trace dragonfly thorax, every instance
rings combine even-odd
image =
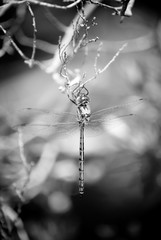
[[[89,120],[90,120],[91,112],[89,104],[85,104],[87,105],[80,105],[77,109],[77,119],[80,124],[88,124]]]

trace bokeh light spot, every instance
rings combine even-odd
[[[59,213],[65,213],[67,212],[71,209],[72,205],[70,198],[65,194],[62,192],[61,192],[57,191],[59,192],[54,192],[53,194],[49,196],[48,201],[49,205],[54,212]]]

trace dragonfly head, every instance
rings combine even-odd
[[[84,93],[81,94],[77,97],[76,102],[77,106],[87,106],[85,105],[89,104],[90,100],[88,96]]]

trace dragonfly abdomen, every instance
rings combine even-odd
[[[79,161],[79,192],[81,195],[84,194],[84,123],[80,128],[80,148],[79,150],[80,154]]]

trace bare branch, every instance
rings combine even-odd
[[[46,66],[39,62],[39,61],[28,58],[21,50],[9,34],[3,27],[4,26],[0,25],[0,28],[3,32],[8,38],[11,43],[15,49],[24,60],[25,63],[29,65],[29,67],[32,67],[33,65],[37,65],[43,70],[47,69],[46,68]]]
[[[0,28],[3,32],[8,38],[11,43],[16,50],[19,54],[24,60],[28,60],[28,59],[17,45],[12,38],[8,32],[4,29],[2,25],[0,25]]]
[[[78,26],[77,22],[79,17],[79,14],[76,14],[76,15],[69,27],[67,27],[67,29],[63,38],[61,42],[61,46],[68,46],[71,41],[71,40],[73,36],[73,26],[77,26],[77,28],[80,28],[81,24],[84,20],[81,18]],[[57,49],[53,58],[48,63],[49,65],[46,70],[47,73],[54,74],[58,69],[61,66],[62,62],[61,62],[59,49]],[[86,4],[84,8],[84,12],[87,19],[90,16],[97,6],[96,5],[92,5]],[[68,48],[68,56],[71,56],[73,52],[73,50],[72,48]]]
[[[57,45],[52,44],[48,42],[38,39],[36,41],[36,49],[38,49],[45,52],[50,54],[54,54],[57,48]],[[25,36],[25,35],[22,30],[23,29],[19,29],[19,30],[15,35],[16,38],[18,42],[22,45],[30,47],[33,47],[33,39],[29,37]]]
[[[17,128],[18,138],[18,145],[19,149],[20,157],[22,164],[24,167],[25,172],[26,176],[26,178],[21,188],[22,189],[17,189],[17,188],[15,184],[15,189],[17,190],[18,196],[21,198],[19,199],[23,199],[23,196],[27,186],[30,180],[30,176],[32,171],[33,163],[28,164],[25,154],[24,150],[23,133],[21,127],[19,127]]]
[[[29,171],[29,168],[26,157],[25,156],[24,150],[23,135],[21,127],[19,127],[17,131],[18,133],[18,143],[20,155],[20,159],[21,159],[23,165],[27,172]]]
[[[18,6],[16,10],[16,18],[11,18],[6,21],[1,23],[1,26],[5,29],[10,29],[8,30],[10,37],[11,37],[17,33],[19,29],[19,28],[23,21],[26,13],[26,7],[24,6]],[[0,53],[0,57],[2,57],[6,53],[11,54],[13,53],[13,49],[11,45],[11,43],[7,35],[1,37],[3,40],[2,49],[1,47]]]
[[[31,15],[32,19],[33,31],[33,44],[32,51],[32,55],[30,59],[31,62],[34,62],[34,59],[36,51],[36,31],[37,33],[36,24],[35,17],[30,5],[31,4],[27,1],[26,3],[29,11]]]
[[[5,12],[9,9],[12,4],[10,3],[6,4],[2,4],[4,5],[0,6],[0,15],[1,17],[4,13],[5,15]]]
[[[127,43],[123,44],[123,45],[117,52],[113,57],[107,64],[103,69],[100,69],[98,70],[99,74],[102,73],[107,70],[107,69],[116,59],[123,50],[127,45]]]
[[[89,82],[95,79],[96,79],[96,77],[100,74],[101,74],[106,71],[109,67],[116,59],[123,50],[127,45],[127,43],[126,43],[121,46],[121,47],[116,53],[110,61],[101,69],[97,69],[96,63],[97,65],[97,59],[95,62],[95,67],[94,65],[95,69],[95,75],[91,78],[87,80],[83,83],[80,85],[82,87]],[[98,58],[97,56],[96,59]]]
[[[35,4],[46,7],[60,9],[66,10],[70,8],[72,8],[77,5],[77,4],[81,2],[81,0],[78,0],[73,3],[70,4],[66,6],[56,5],[58,4],[53,4],[45,2],[41,2],[37,0],[27,0],[29,1],[25,0],[18,1],[14,0],[9,0],[11,1],[7,1],[9,2],[0,7],[1,9],[3,6],[10,5],[19,5],[24,3],[29,2],[33,4]]]
[[[115,7],[107,4],[102,3],[97,0],[95,1],[96,0],[91,0],[89,1],[93,4],[95,4],[99,6],[107,8],[112,9],[116,11],[121,8],[120,7],[119,5],[119,7]]]

